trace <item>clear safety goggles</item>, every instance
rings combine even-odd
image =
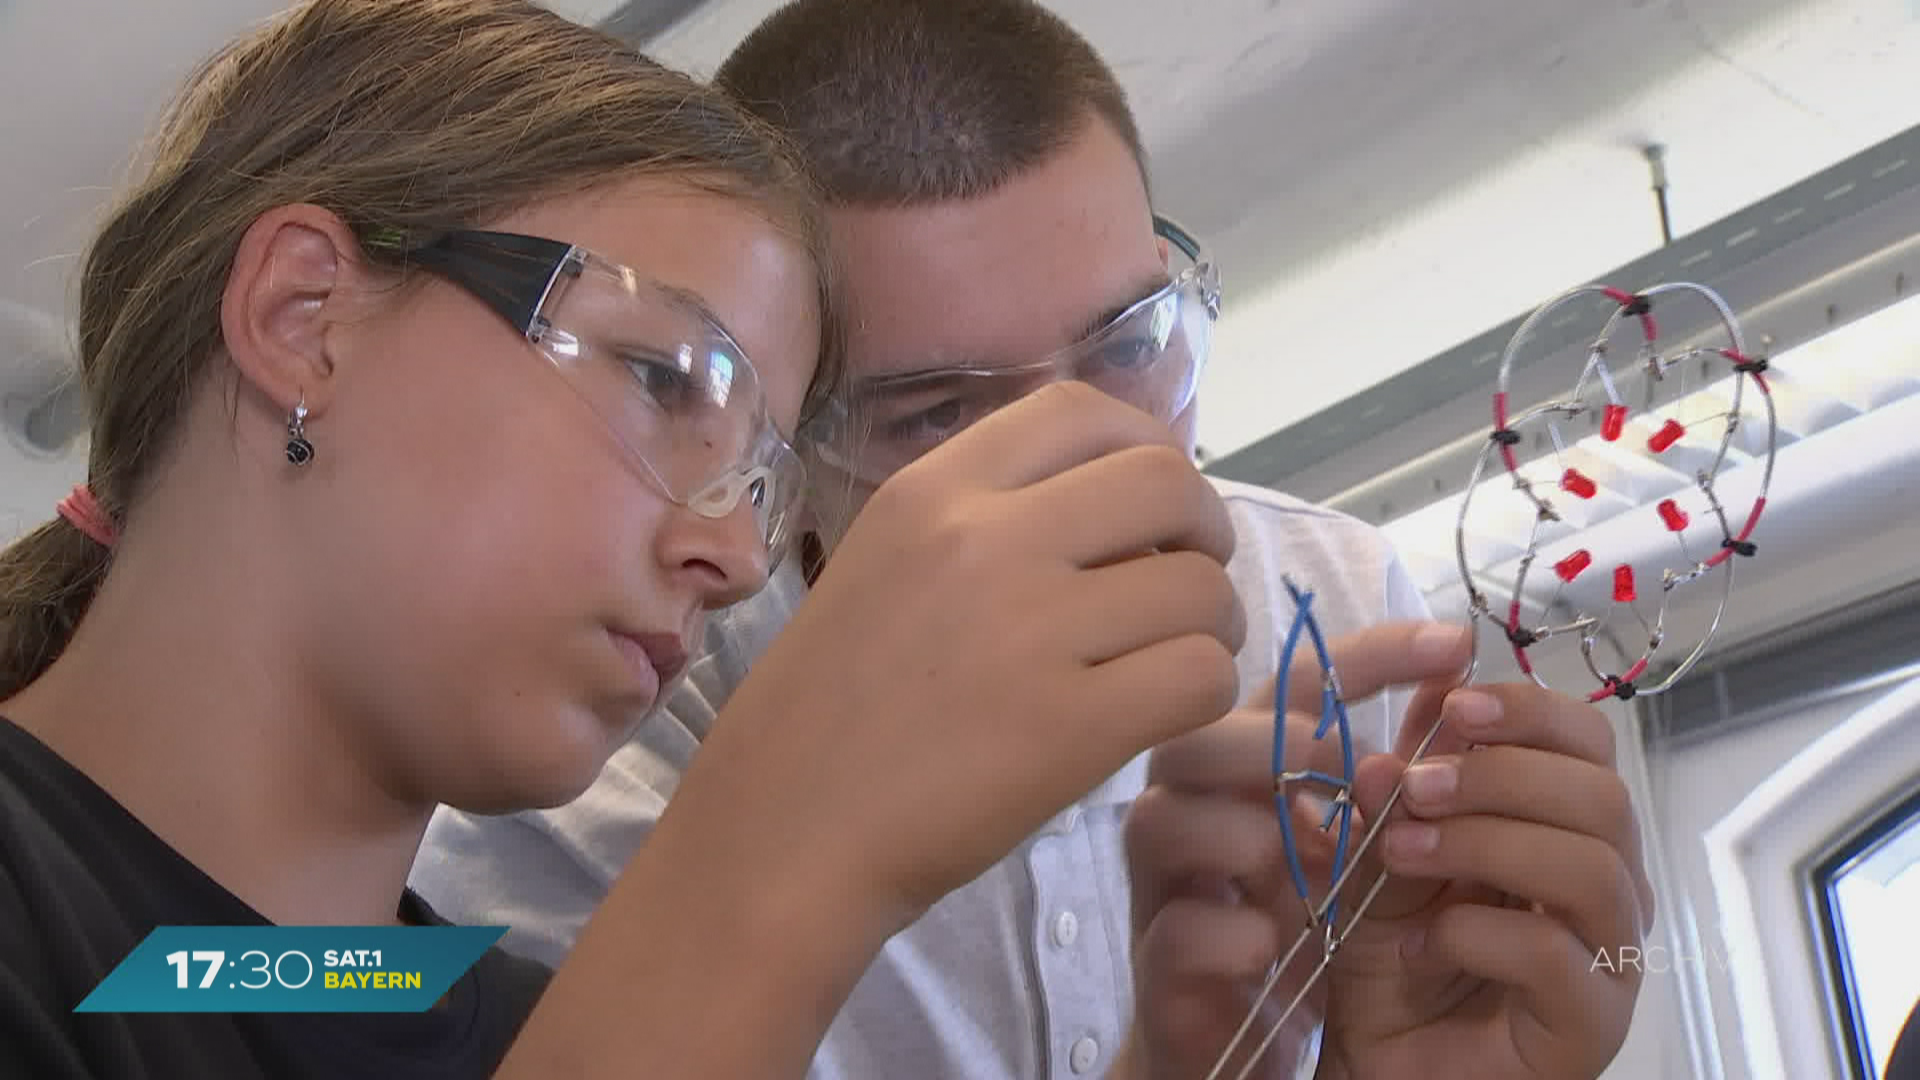
[[[858,381],[844,404],[808,430],[809,443],[828,465],[875,485],[992,412],[1052,382],[1081,381],[1169,423],[1187,410],[1196,392],[1221,302],[1217,271],[1198,243],[1182,228],[1156,216],[1156,231],[1191,262],[1163,288],[1136,302],[1095,333],[1043,359],[1031,363],[989,368],[942,368]]]
[[[603,423],[639,469],[667,498],[703,517],[718,519],[733,514],[744,499],[750,504],[772,562],[778,562],[804,491],[804,470],[797,454],[769,417],[761,381],[740,347],[696,298],[565,242],[510,233],[457,230],[405,251],[409,261],[466,290],[503,316],[559,373]]]

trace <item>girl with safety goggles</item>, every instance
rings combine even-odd
[[[1066,432],[1050,455],[1003,453],[1008,431],[933,453],[848,535],[847,558],[725,711],[663,818],[558,974],[492,950],[425,1013],[83,1012],[75,1009],[157,926],[423,926],[440,920],[405,884],[424,829],[439,804],[492,814],[560,805],[577,796],[683,675],[704,617],[762,588],[805,491],[793,441],[835,385],[821,230],[810,188],[781,144],[720,95],[524,0],[305,0],[220,53],[197,74],[160,129],[142,177],[107,215],[84,260],[76,322],[92,427],[86,473],[51,520],[0,553],[0,1075],[79,1077],[541,1077],[620,1074],[798,1076],[835,1007],[882,943],[1125,759],[1220,715],[1234,691],[1225,510],[1188,496],[1080,516],[1046,542],[929,507],[1000,507],[1043,485],[1131,487],[1139,475],[1075,472],[1084,461],[1159,438],[1129,416],[1070,399],[1015,424]],[[1207,555],[1108,571],[1113,545]],[[1203,481],[1157,467],[1145,478],[1176,489]],[[1032,647],[1005,648],[1008,627],[1038,635]]]

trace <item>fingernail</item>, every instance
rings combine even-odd
[[[1439,837],[1437,828],[1433,825],[1416,822],[1399,822],[1389,827],[1388,844],[1391,854],[1403,857],[1417,857],[1429,854],[1437,847]]]
[[[1456,691],[1447,698],[1447,708],[1453,721],[1467,728],[1482,730],[1490,728],[1498,722],[1502,714],[1500,701],[1489,694],[1473,691]]]
[[[1452,762],[1425,762],[1406,769],[1403,780],[1406,792],[1414,802],[1429,805],[1437,805],[1453,793],[1458,785],[1458,769]]]
[[[1426,931],[1424,927],[1413,930],[1404,938],[1401,951],[1403,958],[1411,960],[1416,958],[1424,951],[1426,944]]]
[[[1416,662],[1426,665],[1438,664],[1450,658],[1464,645],[1467,628],[1446,624],[1434,624],[1422,628],[1414,636],[1412,648]]]

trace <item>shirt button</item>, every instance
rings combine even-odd
[[[1083,1037],[1074,1043],[1070,1052],[1070,1065],[1074,1073],[1079,1074],[1086,1073],[1096,1063],[1099,1053],[1099,1044],[1091,1037]]]
[[[1077,917],[1070,911],[1063,911],[1054,920],[1052,928],[1052,938],[1055,945],[1060,948],[1069,948],[1076,942],[1078,933]]]

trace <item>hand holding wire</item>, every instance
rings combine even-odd
[[[1459,508],[1454,542],[1476,644],[1460,688],[1470,685],[1478,668],[1478,626],[1493,621],[1532,691],[1549,692],[1532,713],[1606,730],[1603,715],[1565,712],[1573,700],[1553,693],[1533,650],[1555,638],[1577,637],[1580,660],[1593,681],[1580,695],[1589,703],[1662,693],[1679,681],[1706,652],[1722,623],[1737,561],[1758,553],[1753,537],[1765,507],[1778,437],[1766,359],[1752,356],[1726,301],[1702,285],[1669,283],[1636,293],[1597,284],[1568,291],[1532,313],[1504,351],[1493,397],[1493,425]],[[1407,775],[1393,784],[1356,846],[1349,846],[1358,782],[1340,673],[1312,614],[1313,592],[1286,581],[1297,611],[1278,660],[1283,705],[1302,635],[1312,642],[1320,670],[1318,740],[1338,731],[1341,773],[1288,766],[1283,707],[1276,707],[1272,752],[1275,805],[1291,884],[1306,912],[1305,925],[1276,962],[1206,1079],[1222,1078],[1237,1061],[1237,1080],[1252,1076],[1269,1047],[1319,987],[1342,948],[1387,885],[1387,873],[1359,875],[1370,882],[1355,900],[1341,898],[1387,822],[1395,820]],[[1469,755],[1477,772],[1498,761],[1516,778],[1509,791],[1535,791],[1505,809],[1532,824],[1530,836],[1575,834],[1587,838],[1574,865],[1599,877],[1613,863],[1629,868],[1638,889],[1593,895],[1557,909],[1574,921],[1526,928],[1562,943],[1575,930],[1588,947],[1622,943],[1627,933],[1618,927],[1623,909],[1641,914],[1628,922],[1642,933],[1651,901],[1639,860],[1637,835],[1620,835],[1608,805],[1567,807],[1562,796],[1582,789],[1625,804],[1608,745],[1604,764],[1564,749],[1547,757]],[[1627,559],[1606,560],[1586,548],[1551,551],[1569,504],[1596,499],[1605,486],[1573,460],[1571,426],[1583,418],[1598,432],[1598,455],[1614,454],[1635,421],[1645,429],[1629,452],[1691,462],[1697,496],[1674,494],[1632,512],[1672,536],[1678,557],[1651,577]],[[1511,395],[1516,356],[1538,327],[1569,304],[1596,294],[1613,306],[1569,393],[1528,408],[1514,410]],[[1523,504],[1527,533],[1518,558],[1497,566],[1505,618],[1474,571],[1468,550],[1469,519],[1487,498],[1482,482],[1496,460]],[[1332,792],[1323,831],[1338,826],[1330,882],[1322,894],[1304,874],[1287,788],[1311,784]],[[1722,340],[1673,345],[1662,340],[1653,306],[1678,293],[1705,299],[1718,319]],[[1661,672],[1654,667],[1669,642],[1676,595],[1717,575],[1721,588],[1689,652]],[[1587,998],[1588,985],[1554,995],[1526,983],[1544,969],[1512,966],[1485,954],[1462,964],[1494,985],[1518,986],[1536,1011]],[[1577,1012],[1551,1050],[1581,1061],[1602,1049],[1611,1057],[1614,1007],[1584,1028]],[[1537,916],[1557,881],[1538,860],[1531,866],[1506,866],[1509,901]],[[1645,647],[1617,669],[1600,663],[1594,649],[1613,621],[1629,617],[1644,631]],[[1458,868],[1460,886],[1495,884],[1502,849],[1482,843]],[[1757,491],[1745,507],[1730,509],[1719,481],[1741,464],[1758,474]],[[1436,714],[1402,762],[1409,773],[1426,759],[1443,728],[1444,714]],[[1501,924],[1466,889],[1448,926],[1477,919],[1483,932]],[[1628,323],[1639,328],[1640,347],[1629,365],[1615,370],[1612,338]],[[1521,781],[1570,769],[1582,783],[1536,791]],[[1574,583],[1600,568],[1612,583],[1597,602]],[[1531,435],[1535,448],[1552,447],[1550,483],[1537,463],[1521,461]],[[1551,556],[1553,575],[1545,588],[1528,579],[1537,563]],[[1527,1075],[1463,1061],[1464,1075]],[[1284,979],[1293,994],[1275,1017],[1268,1002]],[[1642,393],[1640,422],[1627,394],[1637,380]],[[1314,967],[1302,978],[1293,968],[1302,952]],[[1248,1044],[1256,1024],[1266,1025],[1264,1039]],[[1690,392],[1696,369],[1708,392]],[[1537,742],[1555,743],[1549,730],[1533,732]],[[1750,387],[1761,411],[1749,416]]]

